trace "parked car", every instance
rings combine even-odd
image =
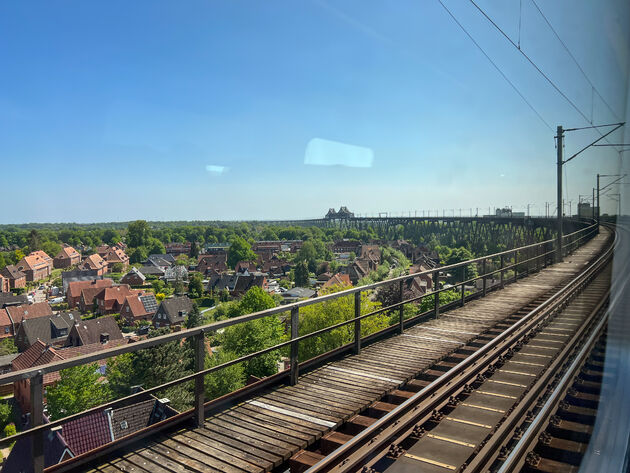
[[[49,299],[49,303],[54,304],[56,304],[64,302],[64,297],[57,297],[50,300]]]

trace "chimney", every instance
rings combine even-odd
[[[103,344],[107,343],[109,340],[109,333],[101,333],[100,336],[100,342]]]

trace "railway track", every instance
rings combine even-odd
[[[535,301],[433,365],[418,376],[351,418],[337,429],[324,435],[316,444],[293,455],[289,463],[291,473],[330,471],[341,472],[360,471],[401,473],[405,472],[494,471],[509,466],[505,471],[571,471],[577,467],[589,435],[597,400],[602,344],[611,273],[612,244],[591,265],[568,284],[551,289]]]

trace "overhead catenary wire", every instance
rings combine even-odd
[[[509,43],[513,45],[515,48],[539,73],[571,106],[575,110],[589,123],[592,123],[588,116],[579,108],[571,98],[563,92],[560,88],[523,50],[520,45],[514,42],[510,37],[474,0],[468,0],[495,28],[503,36],[507,39]],[[602,134],[597,127],[593,127],[601,136]]]
[[[453,20],[468,37],[473,43],[500,74],[516,92],[521,98],[538,117],[551,131],[554,131],[550,124],[548,123],[536,109],[516,86],[507,76],[502,70],[492,59],[481,46],[457,19],[441,0],[437,0]]]

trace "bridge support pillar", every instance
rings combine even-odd
[[[295,341],[290,346],[290,385],[296,385],[299,377],[299,358],[298,354],[299,342]],[[291,311],[291,339],[293,340],[299,336],[299,308],[295,307]]]

